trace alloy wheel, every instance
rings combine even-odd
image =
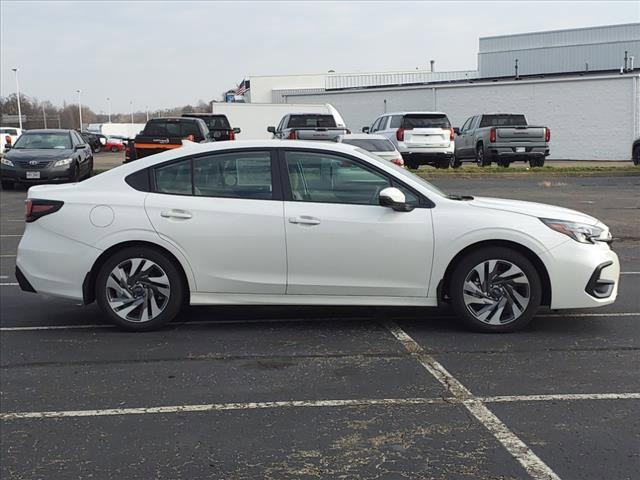
[[[140,258],[132,258],[120,262],[110,273],[106,285],[106,296],[109,307],[121,318],[130,322],[147,322],[159,316],[168,304],[171,290],[169,278],[163,269],[156,263],[148,259]]]
[[[506,260],[490,259],[476,265],[467,275],[463,284],[463,295],[466,308],[477,320],[489,325],[505,325],[518,319],[526,309],[531,297],[531,288],[529,280],[524,272],[516,265]]]

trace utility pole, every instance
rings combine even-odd
[[[132,125],[134,123],[133,108],[133,100],[131,100],[130,103],[130,111],[131,121]]]
[[[82,130],[82,123],[83,125],[82,118],[82,111],[81,100],[80,93],[81,95],[81,90],[77,89],[78,99],[79,116],[80,130],[81,132]]]
[[[108,123],[111,123],[111,101],[109,97],[107,97],[108,107]]]
[[[22,121],[21,111],[20,96],[18,78],[18,68],[16,67],[11,69],[15,73],[16,87],[17,105],[18,111],[19,127],[22,131],[23,126]]]
[[[149,108],[150,107],[146,106],[146,120],[148,123],[149,119]]]
[[[42,104],[43,121],[44,125],[44,129],[47,129],[47,125],[46,114],[44,104]]]

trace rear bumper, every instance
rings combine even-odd
[[[451,160],[454,156],[453,152],[417,152],[413,151],[411,152],[400,152],[403,159],[406,164],[414,163],[420,165],[425,165],[439,162],[445,160]]]
[[[527,146],[523,147],[509,146],[498,146],[490,145],[486,150],[486,154],[493,159],[501,159],[520,160],[527,161],[533,159],[543,158],[549,155],[549,147],[535,147]],[[525,152],[518,152],[516,148],[524,148]]]

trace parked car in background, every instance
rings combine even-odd
[[[241,128],[232,128],[226,116],[222,114],[202,113],[187,113],[182,115],[182,117],[191,118],[199,118],[203,120],[207,126],[212,140],[215,141],[226,141],[235,140],[235,135],[241,133]]]
[[[277,127],[269,126],[266,130],[273,134],[274,139],[335,141],[338,136],[351,133],[346,127],[344,121],[338,112],[336,111],[329,114],[307,113],[293,113],[285,115],[280,122]]]
[[[22,133],[22,129],[14,127],[0,127],[0,140],[3,146],[6,145],[13,145]]]
[[[93,153],[97,153],[101,151],[104,146],[106,142],[106,137],[101,134],[88,131],[79,131],[80,135],[84,138],[87,144],[89,144],[93,152]]]
[[[103,148],[105,151],[116,152],[122,152],[125,148],[124,140],[120,138],[114,137],[107,137],[106,142]]]
[[[171,118],[155,118],[148,121],[142,131],[131,141],[127,142],[125,149],[125,163],[168,150],[181,147],[183,140],[187,140],[198,143],[205,143],[211,141],[208,128],[204,121],[198,118],[169,117]]]
[[[24,132],[13,145],[8,148],[1,161],[0,168],[0,178],[3,189],[12,189],[16,183],[27,184],[62,182],[77,182],[82,179],[90,177],[93,170],[93,156],[91,148],[83,137],[74,130],[44,129],[42,130],[29,130]]]
[[[640,137],[633,142],[632,149],[632,158],[634,165],[640,166]]]
[[[369,127],[365,127],[361,130],[366,133],[374,133],[385,136],[393,143],[401,154],[405,163],[409,168],[416,169],[422,165],[431,165],[437,168],[448,168],[454,157],[454,131],[446,114],[441,112],[398,112],[394,113],[387,113],[378,117]]]
[[[474,161],[480,166],[489,166],[494,160],[499,166],[508,167],[512,161],[528,161],[531,167],[542,167],[550,151],[549,146],[551,135],[550,128],[542,126],[529,126],[524,114],[496,113],[494,114],[480,114],[468,118],[458,132],[455,148],[455,166],[459,166],[463,161]]]
[[[356,146],[372,153],[399,166],[404,166],[404,161],[401,155],[396,149],[394,144],[385,137],[380,135],[372,134],[347,134],[345,135],[341,135],[337,138],[337,142]]]
[[[470,328],[490,332],[509,332],[527,326],[542,304],[554,309],[590,308],[613,304],[618,293],[619,259],[610,247],[610,228],[591,216],[564,208],[528,202],[445,194],[425,180],[362,149],[334,142],[288,142],[260,140],[247,142],[186,143],[185,147],[115,168],[76,185],[31,187],[26,202],[26,227],[17,250],[16,277],[22,290],[65,297],[88,304],[96,301],[110,321],[128,330],[153,330],[173,320],[186,304],[342,305],[431,307],[450,302],[459,318]]]

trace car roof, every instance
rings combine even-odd
[[[348,134],[340,135],[339,138],[342,139],[367,139],[384,140],[388,140],[385,136],[377,134],[370,134],[360,133],[358,134]]]
[[[193,117],[191,118],[204,117],[226,117],[226,115],[225,114],[217,113],[183,113],[181,117],[182,118],[186,118]]]
[[[23,133],[30,133],[28,134],[37,133],[69,133],[73,130],[67,129],[30,129],[32,130],[27,130]]]
[[[401,111],[399,112],[389,112],[379,115],[379,117],[383,116],[392,115],[411,115],[418,114],[441,115],[445,115],[446,117],[446,112],[432,111]]]

